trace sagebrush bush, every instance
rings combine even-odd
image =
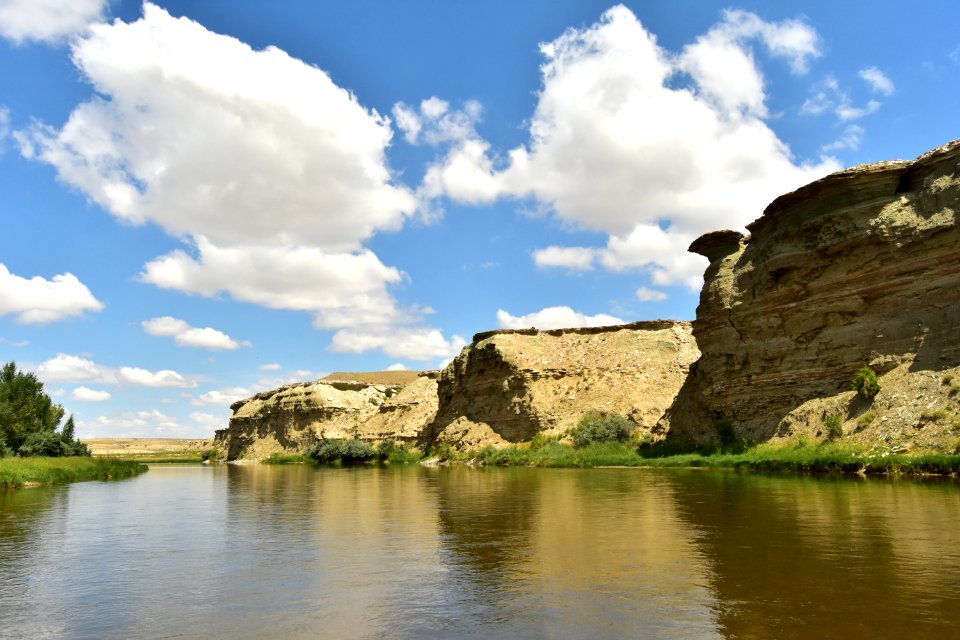
[[[582,447],[593,443],[610,442],[625,442],[631,438],[637,425],[626,417],[616,414],[597,411],[589,411],[581,418],[576,427],[571,430],[570,434],[576,447]]]
[[[859,395],[868,400],[872,400],[880,390],[880,386],[875,371],[866,366],[859,370],[852,380],[852,387]]]
[[[356,439],[349,440],[339,439],[329,439],[321,441],[316,445],[308,450],[307,455],[321,463],[335,463],[350,464],[366,462],[373,460],[377,457],[377,452],[371,445]]]
[[[834,413],[827,416],[824,421],[824,425],[826,428],[827,439],[832,440],[840,438],[843,434],[843,416],[839,413]]]

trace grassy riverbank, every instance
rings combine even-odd
[[[120,479],[134,476],[147,471],[146,465],[136,462],[102,457],[98,458],[82,457],[56,458],[38,457],[0,459],[0,488],[17,488],[33,484],[48,484],[95,480]]]
[[[932,454],[925,455],[875,454],[859,451],[841,443],[776,445],[769,444],[741,447],[734,451],[714,451],[674,452],[655,447],[639,447],[618,443],[599,443],[577,448],[558,443],[550,443],[541,447],[516,445],[500,449],[486,448],[470,456],[474,461],[492,465],[551,467],[597,467],[602,466],[726,468],[767,472],[824,474],[960,475],[960,455]]]

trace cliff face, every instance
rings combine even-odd
[[[302,450],[322,439],[359,437],[373,442],[387,438],[398,440],[414,440],[432,419],[436,409],[436,374],[405,371],[352,374],[332,374],[322,380],[289,385],[234,403],[231,407],[234,413],[227,428],[218,434],[218,440],[224,443],[230,460],[242,457],[258,458],[285,450]]]
[[[731,231],[711,233],[695,241],[690,249],[710,259],[693,332],[702,355],[658,429],[676,438],[712,440],[717,422],[729,421],[739,435],[756,440],[801,433],[817,435],[827,412],[841,412],[846,431],[877,430],[882,438],[903,439],[906,431],[948,422],[954,406],[950,370],[960,364],[960,231],[956,222],[960,205],[960,140],[911,161],[886,162],[841,171],[776,199],[750,228],[749,239]],[[882,390],[872,407],[850,392],[852,376],[866,364],[880,373]],[[948,419],[926,420],[941,410]]]
[[[644,430],[654,426],[679,389],[691,363],[699,356],[688,322],[657,321],[609,327],[549,331],[527,330],[480,333],[440,375],[438,386],[439,404],[436,419],[424,433],[425,442],[445,442],[461,448],[530,440],[536,433],[558,434],[574,426],[586,411],[599,410],[627,415]]]

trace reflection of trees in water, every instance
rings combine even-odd
[[[726,473],[687,475],[676,497],[682,517],[701,534],[697,545],[712,567],[710,583],[718,602],[717,621],[727,637],[743,638],[880,637],[947,637],[960,619],[960,594],[953,584],[960,568],[960,502],[953,486],[945,492],[916,484],[765,477]]]
[[[0,603],[4,600],[4,593],[8,590],[18,590],[23,588],[24,580],[28,579],[30,567],[22,565],[23,559],[30,557],[45,537],[62,533],[64,520],[52,517],[58,512],[63,510],[68,486],[57,486],[15,490],[0,490],[0,575],[4,576],[0,583]]]

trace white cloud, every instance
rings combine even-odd
[[[87,358],[68,354],[58,353],[55,357],[44,362],[37,368],[37,376],[46,383],[53,382],[96,382],[113,384],[117,382],[115,372],[108,367],[104,367]]]
[[[168,316],[143,321],[142,325],[148,334],[156,336],[173,336],[176,345],[214,350],[231,350],[243,346],[250,346],[250,342],[239,343],[221,331],[211,328],[195,328],[182,320]]]
[[[197,386],[196,382],[187,379],[175,371],[170,370],[150,371],[145,369],[133,367],[120,367],[118,374],[118,380],[123,383],[127,383],[141,386],[157,388],[189,388]]]
[[[210,296],[226,291],[235,299],[271,308],[313,312],[316,318],[315,323],[318,328],[334,328],[356,324],[364,325],[398,321],[402,316],[387,288],[388,284],[401,282],[401,274],[397,269],[385,266],[373,252],[366,250],[356,253],[330,254],[311,247],[218,247],[201,237],[197,247],[199,256],[195,258],[182,251],[176,251],[147,264],[140,278],[157,286]]]
[[[71,399],[78,401],[89,402],[97,402],[109,400],[112,396],[109,392],[101,390],[95,390],[84,386],[76,387],[71,394]]]
[[[552,329],[575,328],[624,324],[622,319],[604,314],[589,316],[578,312],[567,306],[556,306],[547,308],[522,316],[514,316],[500,308],[497,312],[497,319],[500,327],[507,329],[521,329],[533,327],[540,329]]]
[[[197,386],[196,382],[172,370],[151,371],[141,368],[124,366],[117,369],[101,365],[88,358],[67,354],[59,353],[54,357],[40,364],[37,368],[37,376],[45,382],[81,382],[120,385],[126,384],[158,388],[191,388]]]
[[[22,348],[30,345],[29,341],[23,340],[11,340],[0,336],[0,344],[5,344],[13,347]]]
[[[387,371],[403,371],[408,370],[408,367],[402,363],[395,363],[387,367]]]
[[[641,287],[636,290],[635,294],[638,300],[645,302],[657,302],[666,300],[668,297],[665,292],[644,287]]]
[[[217,390],[211,390],[196,397],[190,402],[195,406],[202,406],[207,405],[228,407],[235,402],[253,396],[255,392],[243,387],[230,387]]]
[[[857,150],[861,144],[864,133],[864,128],[855,124],[851,124],[846,127],[842,135],[836,140],[821,147],[821,152],[826,153],[845,149],[852,150]]]
[[[593,248],[581,247],[566,247],[550,246],[544,249],[535,250],[532,255],[536,266],[541,268],[562,267],[567,269],[584,271],[592,269],[594,261],[597,256],[597,250]]]
[[[182,424],[175,418],[153,408],[152,410],[114,412],[100,416],[91,421],[78,421],[77,432],[81,438],[104,437],[124,437],[173,438],[208,437],[207,428],[188,427]]]
[[[192,412],[189,416],[192,421],[198,425],[214,430],[225,426],[228,421],[222,417],[203,412]]]
[[[0,0],[0,35],[16,43],[27,41],[38,41],[55,42],[76,34],[82,33],[92,23],[102,20],[110,0]]]
[[[829,74],[825,79],[816,85],[815,92],[805,101],[800,110],[802,115],[819,115],[830,110],[840,121],[848,121],[860,119],[876,111],[882,104],[876,100],[869,100],[865,105],[860,107],[854,106],[847,92],[842,89],[837,79]]]
[[[881,70],[876,67],[870,67],[859,70],[858,75],[869,84],[874,92],[889,96],[895,92],[895,88],[894,84]]]
[[[131,224],[154,223],[188,246],[147,263],[140,279],[164,288],[210,296],[226,293],[235,299],[275,309],[292,309],[314,313],[317,328],[374,327],[383,332],[392,323],[414,321],[398,309],[388,287],[399,282],[402,275],[362,245],[376,232],[398,230],[417,208],[417,196],[397,182],[385,159],[393,134],[389,119],[361,105],[355,96],[333,82],[327,73],[272,46],[257,52],[236,38],[215,34],[187,18],[174,18],[157,6],[145,2],[143,17],[133,23],[98,24],[73,44],[73,61],[99,95],[77,106],[61,129],[39,124],[14,134],[23,155],[53,165],[62,181],[78,189],[118,219]],[[429,131],[451,136],[456,121],[439,118]],[[215,337],[209,334],[197,338],[206,345]]]
[[[393,357],[420,361],[438,358],[447,358],[455,355],[468,343],[461,336],[455,335],[448,341],[438,329],[401,328],[396,330],[383,332],[342,329],[333,336],[331,347],[334,352],[359,353],[372,349],[379,349]]]
[[[275,363],[269,363],[267,364],[260,365],[259,369],[262,371],[278,371],[283,367],[279,364]]]
[[[509,151],[503,170],[496,170],[489,143],[474,136],[452,144],[444,158],[428,169],[420,192],[431,197],[443,195],[465,203],[486,203],[500,197],[533,198],[569,225],[609,234],[608,248],[596,250],[604,267],[649,269],[658,285],[682,282],[695,290],[700,286],[703,263],[699,256],[684,257],[690,240],[717,228],[741,228],[758,216],[772,199],[841,167],[831,158],[814,165],[796,164],[788,148],[766,124],[764,79],[754,60],[753,43],[762,43],[772,55],[787,58],[793,71],[801,74],[819,51],[816,31],[801,21],[771,23],[745,12],[726,12],[722,22],[678,54],[663,50],[629,10],[619,5],[604,13],[600,22],[584,29],[571,29],[552,42],[541,45],[543,83],[530,125],[530,143]],[[585,266],[588,247],[578,253],[543,250],[542,260]],[[633,245],[654,246],[646,259],[629,248]]]
[[[55,275],[50,281],[38,276],[28,279],[13,275],[4,265],[0,263],[0,316],[15,313],[20,324],[39,324],[59,321],[72,316],[81,316],[87,311],[100,311],[105,307],[78,278],[70,273]]]
[[[482,107],[479,102],[471,100],[466,102],[461,110],[450,110],[448,102],[434,96],[421,102],[419,111],[401,102],[393,106],[393,114],[398,127],[403,131],[406,140],[412,144],[424,143],[434,146],[447,142],[477,138],[475,127],[482,117]]]

